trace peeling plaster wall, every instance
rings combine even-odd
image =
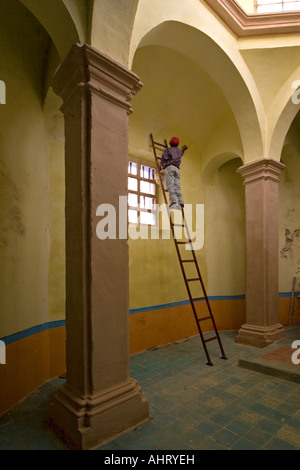
[[[50,89],[48,93],[44,108],[45,126],[46,127],[49,150],[48,158],[49,166],[49,173],[48,177],[49,183],[49,260],[48,287],[48,311],[49,321],[65,320],[65,276],[66,272],[65,263],[65,161],[64,157],[65,153],[64,142],[64,121],[62,112],[59,109],[62,103],[60,98]]]
[[[286,145],[283,150],[282,157],[282,162],[286,165],[286,169],[281,177],[279,188],[280,208],[279,230],[280,242],[279,250],[280,252],[279,266],[280,270],[279,281],[279,291],[284,292],[290,292],[292,288],[293,278],[297,277],[296,287],[296,291],[300,291],[300,154],[296,147],[292,145]]]
[[[10,0],[3,0],[0,5],[0,16],[1,44],[0,77],[5,81],[7,89],[6,105],[0,105],[0,212],[1,219],[0,236],[1,261],[0,268],[1,287],[0,304],[0,336],[2,337],[48,321],[48,274],[49,252],[48,197],[48,148],[41,102],[43,68],[49,37],[32,16],[21,4],[15,2],[12,10]]]

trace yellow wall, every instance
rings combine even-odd
[[[0,364],[0,414],[14,405],[51,377],[59,376],[65,372],[65,327],[59,327],[53,328],[47,328],[38,332],[37,329],[23,338],[19,339],[20,336],[15,338],[7,338],[6,351],[6,364]]]
[[[57,56],[53,48],[47,61],[50,42],[49,36],[38,22],[21,3],[4,0],[0,6],[1,51],[0,76],[6,85],[6,104],[0,106],[0,215],[1,219],[0,236],[1,261],[0,268],[1,287],[0,306],[0,337],[6,341],[6,365],[0,365],[1,411],[7,409],[50,377],[64,371],[64,352],[64,325],[52,329],[53,321],[64,319],[64,175],[63,124],[58,104],[48,99],[44,108],[46,85],[49,81],[49,70],[54,69]]]
[[[243,8],[246,13],[250,14],[255,12],[255,0],[236,0],[236,4],[237,3]]]
[[[0,108],[1,156],[1,219],[3,223],[0,230],[1,258],[1,277],[2,281],[0,335],[5,336],[48,320],[48,266],[49,262],[48,183],[48,170],[47,139],[41,105],[42,81],[44,55],[48,42],[48,37],[35,20],[29,15],[23,24],[23,7],[11,10],[9,2],[5,1],[0,4],[0,19],[3,42],[1,57],[0,74],[7,86],[7,103]]]
[[[123,65],[129,66],[129,50],[132,32],[132,29],[139,0],[132,0],[128,1],[120,0],[94,0],[91,21],[91,44]]]
[[[62,115],[59,109],[61,102],[50,93],[43,107],[43,96],[45,91],[43,84],[47,77],[48,68],[44,64],[49,45],[49,36],[29,12],[21,5],[12,10],[9,2],[5,1],[1,3],[1,30],[6,46],[1,53],[0,76],[6,82],[7,95],[6,104],[0,107],[1,149],[0,157],[1,203],[0,207],[2,224],[0,229],[1,263],[1,276],[2,281],[0,337],[4,337],[46,322],[64,318],[64,274],[65,270],[64,247],[64,132]],[[22,23],[22,28],[19,34],[11,35],[11,31],[18,31]]]
[[[236,295],[245,294],[245,229],[244,190],[242,178],[237,174],[237,169],[243,164],[239,158],[234,158],[219,167],[211,181],[207,182],[206,193],[206,231],[205,235],[206,255],[208,270],[208,291],[209,295],[238,296]]]
[[[52,90],[49,90],[44,108],[45,123],[48,141],[48,158],[49,172],[48,176],[49,192],[49,260],[48,283],[48,317],[49,321],[63,320],[65,317],[65,203],[65,173],[64,150],[64,126],[62,113],[59,110],[61,103],[60,99],[53,94]]]
[[[192,309],[189,303],[183,303],[177,305],[163,306],[162,308],[148,309],[146,311],[132,312],[129,317],[130,323],[130,353],[133,354],[151,348],[168,344],[191,336],[198,335],[198,332]],[[231,330],[238,329],[245,317],[244,306],[244,299],[228,299],[212,300],[210,303],[214,316],[220,330]],[[198,303],[196,309],[199,316],[207,316],[208,312],[205,302]],[[202,323],[203,332],[212,331],[212,326],[210,321],[206,321]],[[199,335],[199,349],[203,348]]]

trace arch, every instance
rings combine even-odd
[[[245,285],[245,194],[241,177],[236,171],[243,163],[240,157],[230,152],[225,152],[214,157],[207,166],[202,176],[202,185],[205,189],[205,228],[207,271],[208,286],[211,292],[217,292],[228,295],[240,295],[244,293]]]
[[[227,54],[212,38],[202,31],[192,26],[176,21],[166,21],[151,29],[141,40],[135,52],[146,46],[161,46],[175,50],[198,64],[211,78],[217,85],[228,102],[236,120],[242,141],[245,163],[258,158],[264,153],[264,145],[263,138],[265,134],[265,117],[261,106],[261,102],[254,87],[250,90],[239,70],[236,65]],[[246,73],[245,65],[242,59],[240,58],[241,69]],[[252,97],[256,92],[255,101]],[[250,75],[248,75],[249,81],[251,81]]]
[[[140,0],[121,1],[119,0],[94,0],[92,8],[90,12],[91,29],[90,34],[91,36],[90,41],[91,45],[100,50],[105,54],[111,57],[126,67],[128,67],[130,42],[136,13]]]
[[[290,127],[300,108],[299,91],[299,85],[298,88],[293,87],[294,82],[296,84],[300,76],[300,66],[289,78],[285,83],[276,97],[270,113],[269,124],[269,140],[268,144],[269,152],[269,157],[274,159],[280,161],[282,149]]]
[[[234,154],[231,152],[225,152],[214,156],[207,164],[203,170],[202,175],[202,179],[205,184],[209,185],[213,184],[213,180],[215,176],[217,173],[218,169],[228,162],[232,160],[240,160],[242,166],[243,162],[240,156],[241,155]]]
[[[44,3],[38,0],[19,0],[38,20],[43,26],[51,38],[62,60],[65,57],[74,43],[80,42],[84,42],[86,38],[86,29],[83,18],[87,17],[84,13],[79,14],[80,8],[81,0],[76,0],[77,9],[73,4],[71,13],[69,8],[70,0],[51,0],[51,2],[47,2],[47,8]],[[75,17],[77,20],[77,25],[74,21]]]
[[[282,155],[284,151],[288,148],[294,148],[298,153],[300,156],[300,136],[299,132],[300,126],[300,113],[298,112],[292,122],[285,138],[282,149],[281,159],[282,159]]]

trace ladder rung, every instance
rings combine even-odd
[[[200,280],[200,279],[198,276],[197,278],[193,278],[187,279],[187,282]]]
[[[205,300],[207,298],[203,296],[201,297],[193,298],[190,300],[194,302],[195,301]]]
[[[213,336],[213,337],[206,339],[204,339],[204,342],[208,342],[219,338],[217,336]]]
[[[165,144],[159,143],[161,142],[153,141],[154,144],[165,148]]]
[[[189,242],[179,241],[175,240],[175,243],[180,244],[186,244]]]
[[[181,260],[182,263],[186,263],[191,262],[195,263],[196,262],[192,259],[190,260]]]
[[[201,321],[207,320],[210,320],[212,318],[210,316],[206,316],[208,317],[198,318],[196,319],[200,322]]]
[[[156,156],[156,159],[161,160],[163,158],[161,157]]]
[[[171,221],[172,226],[181,227],[185,227],[185,225],[183,224],[175,224],[172,222]]]

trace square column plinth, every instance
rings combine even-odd
[[[278,304],[279,235],[278,208],[279,198],[278,193],[279,175],[285,167],[280,162],[269,159],[261,159],[237,169],[244,179],[245,190],[246,232],[246,321],[239,331],[235,342],[263,347],[286,335],[285,329],[278,321],[279,315]]]
[[[95,448],[119,433],[149,419],[148,401],[143,397],[141,388],[129,375],[129,290],[127,224],[127,206],[119,205],[120,196],[127,197],[128,139],[128,116],[131,111],[130,101],[142,85],[136,75],[90,46],[75,44],[54,77],[53,89],[62,98],[65,123],[66,216],[66,383],[59,390],[50,408],[50,422],[74,448],[81,449]],[[116,220],[116,237],[97,236],[97,226],[105,212],[96,210],[100,206],[114,208]],[[123,208],[126,214],[119,214]]]

